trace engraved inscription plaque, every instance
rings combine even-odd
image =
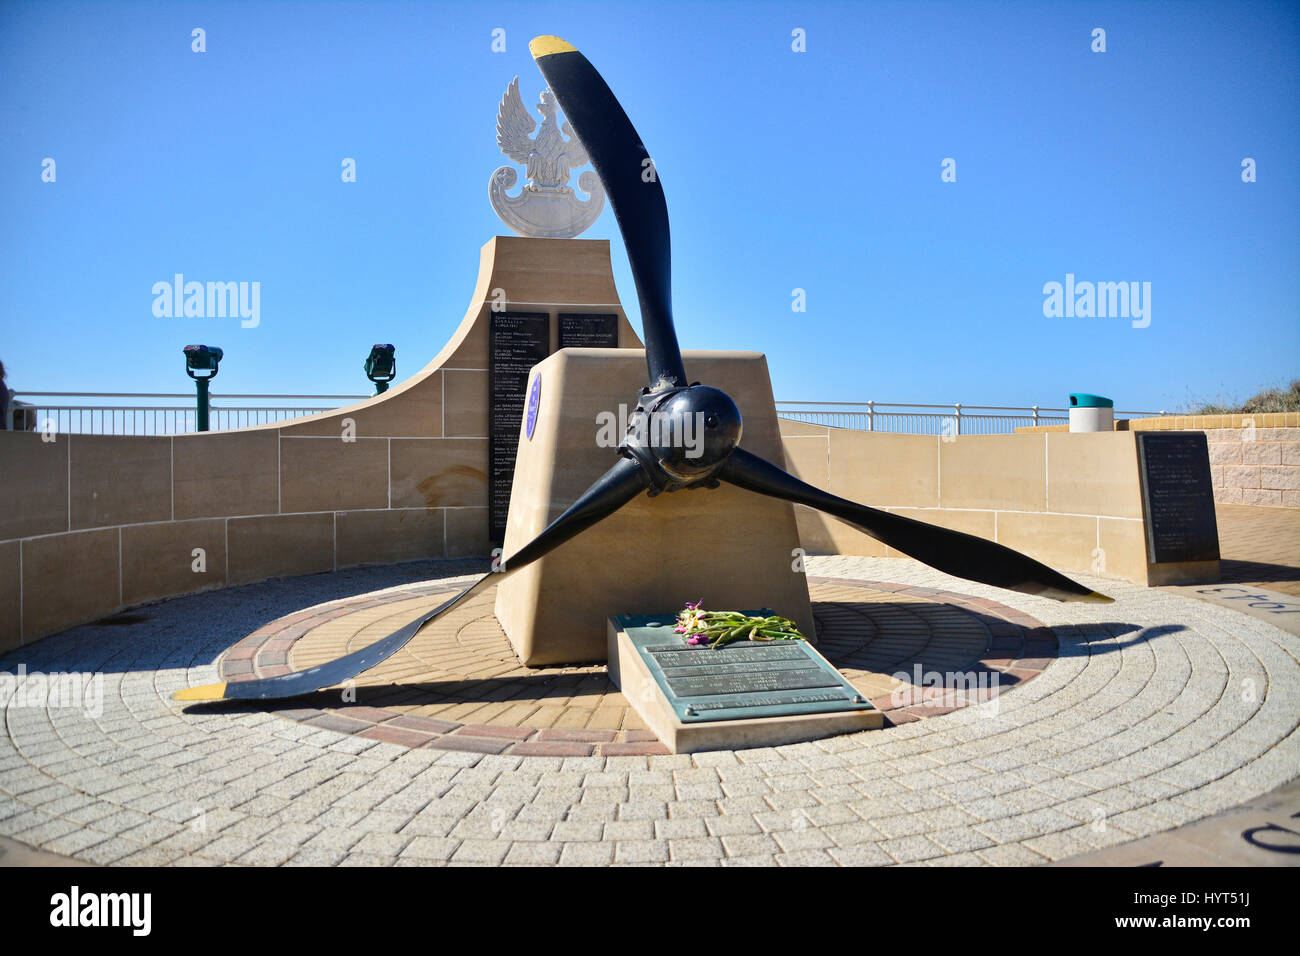
[[[1138,432],[1137,442],[1146,530],[1148,561],[1153,564],[1159,563],[1216,560],[1220,557],[1207,439],[1203,432]]]
[[[717,648],[692,646],[672,631],[674,615],[624,615],[616,618],[681,723],[866,710],[874,708],[806,641],[737,642]],[[771,614],[767,610],[749,614]]]
[[[789,691],[829,687],[838,687],[839,683],[835,677],[814,666],[798,668],[789,668],[760,672],[688,678],[667,678],[668,688],[680,697],[687,697],[754,692]]]
[[[530,369],[549,355],[549,317],[546,313],[490,312],[489,335],[489,435],[489,466],[488,495],[490,540],[500,544],[504,536],[517,450],[524,413]]]
[[[558,348],[575,347],[600,348],[616,348],[618,344],[617,314],[583,313],[561,313],[558,317]]]

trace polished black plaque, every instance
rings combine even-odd
[[[558,348],[575,347],[598,348],[618,348],[618,314],[591,313],[587,314],[561,313],[558,317]]]
[[[1207,439],[1203,432],[1138,432],[1137,442],[1146,530],[1148,561],[1154,563],[1218,560],[1220,556]]]
[[[532,367],[548,356],[550,336],[549,317],[546,313],[492,312],[489,325],[489,435],[489,471],[488,494],[490,539],[499,544],[504,538],[516,457],[526,401],[529,374]]]

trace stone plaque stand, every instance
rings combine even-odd
[[[799,713],[695,722],[682,720],[644,660],[618,617],[607,619],[607,652],[610,677],[646,724],[672,753],[691,753],[710,750],[782,745],[840,734],[883,727],[883,714],[869,705],[853,709],[828,709],[815,713]],[[663,640],[670,641],[677,636],[666,626]],[[809,691],[805,697],[833,696]]]

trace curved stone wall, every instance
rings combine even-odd
[[[605,240],[556,240],[495,237],[482,247],[477,286],[465,317],[442,351],[421,371],[380,395],[348,407],[280,423],[220,432],[159,437],[56,435],[48,442],[37,432],[0,432],[0,487],[7,505],[0,512],[0,651],[150,600],[275,577],[325,571],[352,565],[489,554],[487,503],[488,316],[492,308],[539,312],[617,312],[621,349],[642,346],[619,304]]]
[[[1201,575],[1204,568],[1148,564],[1135,435],[1129,432],[1080,434],[1054,433],[950,437],[857,431],[781,420],[782,437],[789,469],[804,481],[852,500],[999,542],[1064,571],[1079,571],[1146,584],[1172,583],[1181,574]],[[842,522],[799,505],[796,510],[802,544],[811,552],[886,557],[901,554]]]
[[[467,314],[443,350],[420,372],[378,397],[315,416],[232,431],[157,437],[59,435],[49,442],[35,432],[0,432],[0,488],[7,506],[0,511],[0,652],[133,605],[212,588],[363,564],[489,554],[487,502],[488,317],[493,307],[524,311],[617,313],[620,348],[642,347],[619,305],[606,241],[494,237],[482,249],[478,282]],[[790,470],[806,481],[861,502],[997,540],[1059,568],[1153,584],[1173,580],[1179,569],[1147,564],[1133,432],[943,437],[861,432],[781,421],[781,441]],[[799,539],[807,551],[881,556],[895,553],[841,522],[798,506]]]
[[[1268,412],[1264,413],[1207,415],[1179,415],[1115,421],[1115,430],[1146,431],[1169,430],[1206,432],[1215,502],[1224,504],[1300,509],[1300,412]],[[1068,425],[1017,428],[1017,432],[1066,432]]]

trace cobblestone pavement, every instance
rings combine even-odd
[[[1052,865],[1061,866],[1181,866],[1294,867],[1300,865],[1300,832],[1296,826],[1300,813],[1300,778],[1245,804],[1152,836],[1074,857]]]
[[[611,680],[603,663],[528,668],[520,663],[493,612],[495,589],[490,587],[427,625],[404,649],[343,687],[273,705],[275,714],[317,727],[408,746],[527,756],[636,756],[668,753]],[[932,588],[814,576],[809,578],[819,651],[894,724],[930,718],[997,695],[1037,677],[1058,654],[1057,637],[1036,619],[999,603]],[[321,604],[269,622],[224,652],[217,666],[221,680],[233,682],[307,669],[369,645],[443,601],[454,589],[438,580]],[[945,689],[925,684],[950,673],[963,675],[963,684]]]
[[[678,864],[1020,864],[1057,860],[1168,830],[1262,795],[1300,774],[1297,640],[1266,622],[1168,591],[1083,578],[1118,599],[1114,605],[1063,605],[952,579],[908,560],[839,557],[809,559],[811,575],[946,589],[1016,608],[1054,630],[1060,655],[1035,679],[985,703],[889,728],[782,747],[692,755],[551,757],[415,749],[311,726],[262,711],[227,712],[172,703],[172,690],[217,679],[217,655],[271,619],[323,601],[433,575],[433,566],[351,572],[257,585],[171,601],[109,625],[81,627],[6,656],[0,669],[27,668],[27,682],[5,688],[4,732],[0,737],[0,834],[32,847],[96,863],[223,864],[657,863]],[[102,711],[81,701],[27,705],[36,672],[94,671],[101,676]]]

